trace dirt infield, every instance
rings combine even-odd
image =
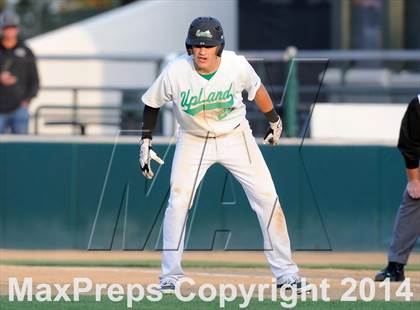
[[[131,283],[138,283],[145,286],[152,283],[157,283],[160,270],[156,268],[110,267],[28,266],[19,266],[0,264],[0,295],[8,295],[8,278],[13,277],[20,279],[27,277],[33,277],[34,284],[43,283],[57,284],[72,283],[74,277],[88,277],[95,283],[119,283],[123,285]],[[319,265],[323,268],[303,268],[300,273],[309,279],[311,283],[318,284],[325,278],[331,286],[328,290],[329,296],[334,300],[338,300],[350,286],[350,284],[342,285],[341,280],[349,276],[358,282],[365,277],[372,278],[377,270],[347,269],[328,268],[328,266],[349,264],[356,265],[386,265],[386,253],[321,253],[299,252],[294,254],[295,261],[301,265]],[[67,251],[20,251],[0,250],[0,260],[4,261],[23,260],[74,261],[121,261],[146,260],[160,260],[160,252],[89,252]],[[186,275],[194,279],[196,285],[189,289],[196,290],[202,283],[211,283],[217,287],[223,283],[231,283],[235,285],[242,283],[246,285],[263,283],[272,284],[272,274],[268,268],[185,268]],[[266,262],[263,253],[257,252],[187,252],[184,256],[184,261],[202,261],[219,263],[238,262],[254,264]],[[411,280],[411,290],[414,294],[413,300],[420,301],[420,273],[418,269],[414,271],[408,271],[407,275]],[[384,290],[376,284],[375,299],[384,300]],[[409,264],[420,265],[420,254],[416,253],[411,256]],[[395,293],[399,283],[391,283],[391,300],[398,300]],[[358,296],[358,288],[354,295]]]

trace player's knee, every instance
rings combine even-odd
[[[270,192],[262,192],[256,197],[255,202],[255,206],[261,208],[266,209],[268,208],[273,209],[274,207],[278,207],[280,206],[278,198],[276,195]]]
[[[179,209],[188,209],[192,203],[193,198],[192,195],[191,191],[186,190],[181,187],[175,186],[171,188],[171,191],[169,199],[169,206]]]

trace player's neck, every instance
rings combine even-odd
[[[217,57],[215,63],[206,68],[199,68],[196,63],[194,63],[196,70],[199,74],[203,74],[205,75],[213,73],[218,70],[219,67],[221,62],[221,57]]]

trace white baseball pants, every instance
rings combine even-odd
[[[215,163],[219,163],[229,170],[242,186],[250,203],[252,209],[256,212],[262,231],[264,243],[265,254],[274,276],[278,278],[298,272],[298,268],[291,258],[290,243],[286,223],[270,173],[249,126],[247,122],[228,134],[217,138],[201,138],[185,132],[179,134],[172,166],[170,186],[170,196],[164,217],[163,230],[162,272],[160,279],[172,278],[177,279],[184,275],[181,265],[181,261],[184,248],[185,226],[188,210],[192,206],[195,193],[208,168]]]

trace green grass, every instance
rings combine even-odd
[[[0,297],[0,309],[9,310],[67,310],[72,309],[95,310],[110,310],[127,309],[126,301],[122,301],[117,303],[112,302],[105,298],[100,302],[96,302],[93,297],[83,297],[80,302],[9,302],[6,297]],[[390,310],[399,309],[397,310],[419,309],[420,302],[386,302],[382,301],[362,302],[341,302],[337,301],[331,302],[316,302],[308,301],[306,302],[299,302],[293,309],[300,309],[323,310],[327,309],[342,310],[358,309],[375,310]],[[187,310],[196,310],[219,309],[219,301],[216,299],[209,303],[205,303],[197,298],[190,302],[181,302],[173,296],[165,296],[161,301],[157,302],[142,301],[133,304],[133,309],[152,310],[174,310],[178,309]],[[246,309],[256,309],[260,310],[277,309],[286,309],[281,306],[279,301],[275,302],[268,300],[263,302],[253,299],[250,304]],[[225,309],[242,309],[238,307],[242,300],[238,299],[238,301],[227,303]]]
[[[92,261],[88,260],[0,260],[0,264],[6,265],[25,266],[38,266],[61,267],[115,267],[138,268],[160,268],[161,264],[160,260],[142,260],[102,261],[96,260]],[[244,269],[267,268],[268,264],[264,263],[231,262],[197,261],[184,261],[182,265],[186,268],[225,268]],[[377,270],[382,269],[385,265],[375,264],[300,264],[299,267],[306,269],[332,269],[355,270]],[[420,264],[411,264],[406,266],[406,271],[420,271]]]

